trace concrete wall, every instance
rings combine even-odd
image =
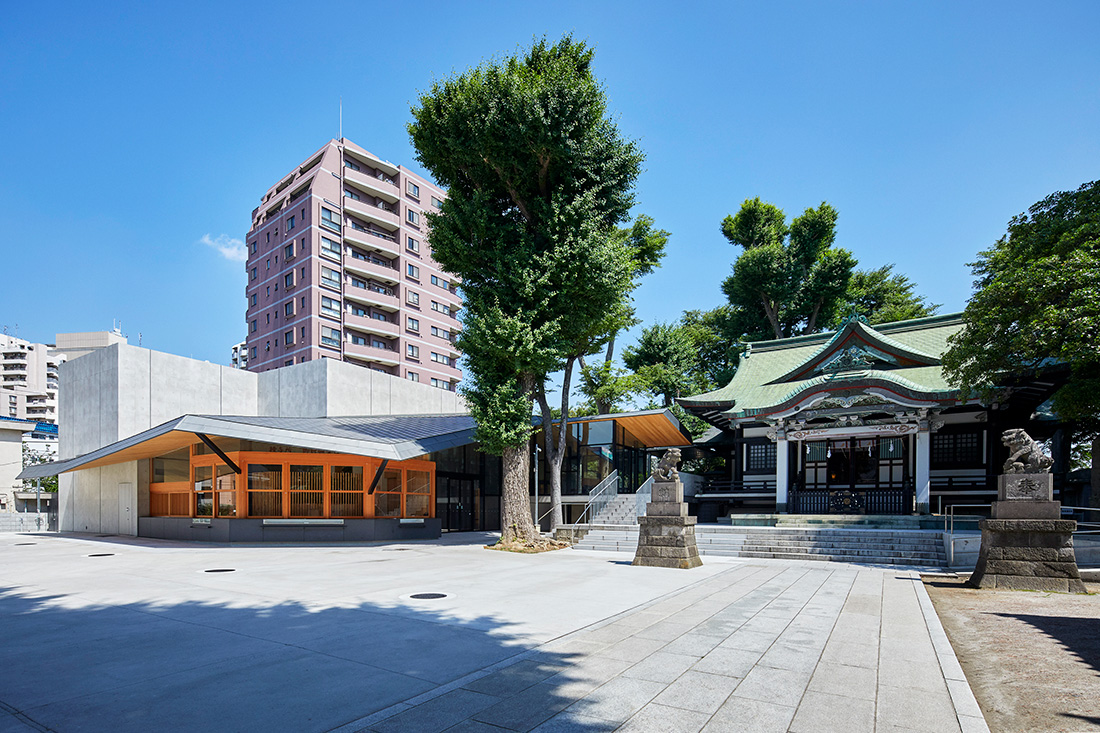
[[[0,421],[0,491],[5,497],[4,507],[5,511],[14,511],[14,497],[11,493],[16,489],[22,489],[22,481],[15,478],[22,469],[22,444],[23,434],[30,427],[25,423],[13,423],[6,425]]]
[[[332,359],[321,359],[258,374],[258,414],[287,417],[318,417],[466,413],[465,401],[459,394]]]
[[[63,426],[59,451],[62,459],[82,455],[187,414],[303,417],[465,413],[465,403],[458,394],[331,359],[316,360],[259,374],[123,344],[117,344],[90,353],[60,367],[66,389],[61,392],[60,415]],[[113,466],[75,471],[59,477],[59,518],[61,530],[115,534],[137,534],[137,517],[149,515],[148,461],[133,461]]]

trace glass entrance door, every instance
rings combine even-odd
[[[480,526],[480,509],[478,501],[477,481],[464,478],[437,475],[437,511],[436,516],[441,519],[442,529],[446,531],[472,531]]]

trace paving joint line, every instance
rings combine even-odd
[[[329,729],[324,733],[360,733],[375,724],[442,696],[477,680],[537,655],[542,652],[545,646],[604,627],[626,616],[643,610],[662,601],[742,568],[739,564],[698,580],[608,617],[548,640],[532,648],[487,666],[420,694],[370,714]]]

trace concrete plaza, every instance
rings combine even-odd
[[[714,560],[692,571],[630,567],[630,554],[567,550],[533,556],[481,550],[486,535],[453,535],[434,542],[361,546],[215,546],[114,538],[0,534],[0,731],[408,731],[933,731],[985,731],[985,723],[916,573],[908,569],[805,562]],[[446,594],[443,598],[414,599],[419,593]]]

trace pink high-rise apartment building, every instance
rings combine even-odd
[[[267,191],[252,214],[252,225],[247,237],[247,369],[262,371],[320,358],[338,359],[453,391],[461,376],[453,343],[458,328],[457,313],[462,304],[454,279],[444,273],[431,256],[424,213],[440,207],[446,194],[435,184],[344,139],[332,139]]]

